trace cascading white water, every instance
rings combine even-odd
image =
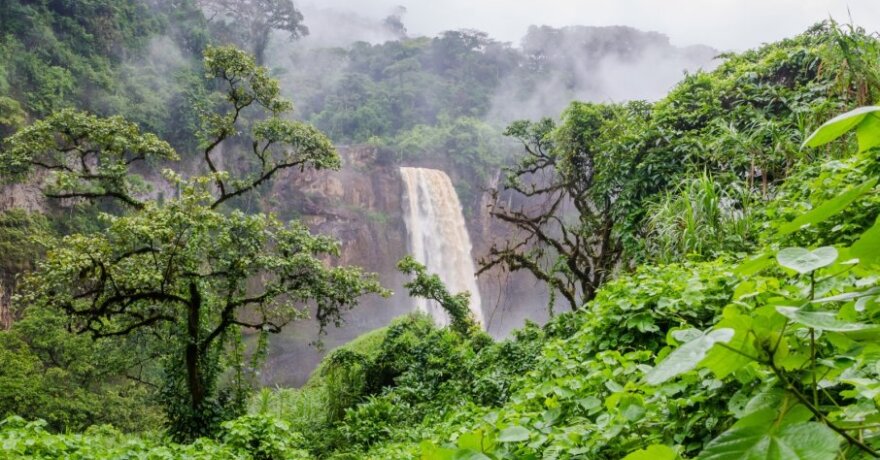
[[[406,193],[403,203],[405,220],[410,240],[410,251],[416,260],[426,266],[429,273],[437,274],[451,293],[470,291],[470,308],[474,318],[482,328],[483,322],[480,293],[476,281],[474,265],[471,255],[471,244],[459,200],[450,179],[443,171],[423,168],[400,167]],[[449,323],[448,314],[435,302],[416,298],[418,308],[432,316],[438,324],[445,325]]]

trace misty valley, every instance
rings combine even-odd
[[[428,2],[253,0],[0,0],[0,459],[477,460],[527,459],[722,460],[824,460],[880,458],[880,31],[880,12],[869,0],[761,3],[755,0],[732,4],[677,0],[663,6],[644,0],[602,2]],[[723,16],[730,28],[712,25]]]

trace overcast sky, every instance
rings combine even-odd
[[[880,0],[299,0],[300,4],[353,11],[371,18],[383,18],[398,4],[408,9],[404,22],[412,34],[432,35],[447,29],[472,28],[485,31],[498,40],[518,43],[530,24],[558,26],[575,25],[628,25],[641,29],[661,32],[669,36],[676,45],[706,44],[723,50],[742,50],[799,33],[815,22],[831,16],[841,22],[849,22],[848,7],[855,23],[871,31],[880,31]]]

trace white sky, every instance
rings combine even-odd
[[[367,17],[383,18],[398,4],[408,9],[404,22],[411,33],[431,36],[446,29],[473,28],[488,32],[493,38],[518,44],[529,25],[627,25],[646,30],[658,31],[669,36],[675,45],[705,44],[724,50],[741,50],[794,35],[805,30],[810,25],[830,16],[845,24],[849,22],[848,7],[854,23],[872,31],[880,31],[880,0],[299,0],[300,4],[351,11]]]

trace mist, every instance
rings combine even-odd
[[[576,26],[561,28],[531,25],[515,43],[499,41],[490,35],[493,44],[482,53],[519,54],[517,68],[503,75],[491,94],[491,107],[481,118],[500,127],[514,120],[557,116],[573,100],[600,102],[623,102],[631,100],[657,100],[665,94],[688,72],[713,69],[720,61],[714,60],[720,51],[706,45],[675,46],[665,34],[640,30],[624,26]],[[370,18],[351,11],[328,8],[303,7],[306,23],[310,30],[310,35],[293,43],[278,32],[268,51],[268,61],[282,82],[285,94],[296,102],[298,115],[306,119],[323,109],[324,98],[348,72],[349,52],[353,43],[362,42],[377,45],[391,41],[420,38],[409,32],[409,15],[404,8],[389,9],[385,18]],[[389,18],[399,25],[398,29],[389,28]]]
[[[381,43],[386,41],[399,39],[403,37],[399,30],[390,27],[386,19],[395,18],[402,20],[405,13],[405,9],[398,7],[385,8],[386,14],[380,17],[375,17],[361,14],[350,8],[335,8],[304,4],[301,9],[305,18],[305,22],[310,31],[309,35],[300,40],[299,45],[308,48],[344,47],[359,41],[370,43]]]
[[[880,3],[875,0],[672,0],[618,0],[613,2],[597,0],[482,0],[478,1],[452,0],[441,2],[426,0],[320,0],[321,6],[355,12],[363,16],[379,19],[376,12],[390,9],[402,4],[408,9],[407,24],[412,34],[432,36],[444,30],[464,28],[481,29],[501,41],[517,42],[529,25],[542,24],[558,27],[577,25],[603,26],[626,25],[640,29],[657,31],[668,35],[676,46],[704,44],[718,49],[740,51],[800,33],[815,22],[831,17],[840,22],[849,23],[850,13],[856,23],[870,30],[880,30]],[[300,1],[302,7],[319,3],[312,0]]]
[[[558,29],[546,26],[540,27],[532,26],[521,42],[521,48],[529,61],[540,63],[505,79],[493,98],[493,104],[487,119],[504,124],[517,119],[536,119],[542,117],[555,117],[573,100],[610,103],[638,100],[654,101],[662,97],[688,72],[710,70],[716,66],[718,51],[710,47],[697,45],[684,48],[673,46],[667,36],[654,32],[646,32],[625,26],[597,27],[575,26]]]

